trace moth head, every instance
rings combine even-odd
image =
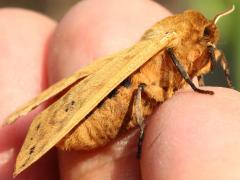
[[[194,48],[192,48],[195,53],[195,57],[190,57],[189,61],[192,62],[191,65],[191,70],[192,76],[196,76],[205,74],[212,70],[213,69],[215,64],[223,57],[223,54],[216,48],[216,44],[219,38],[219,34],[217,26],[217,22],[223,17],[233,12],[235,8],[236,7],[232,6],[233,7],[223,12],[216,15],[212,20],[208,20],[203,16],[199,13],[198,15],[196,11],[195,14],[191,16],[193,20],[192,23],[192,33],[194,37],[195,35],[195,39],[191,39],[193,47]],[[225,67],[221,64],[224,70],[225,70]],[[191,36],[190,34],[187,35]]]
[[[202,43],[205,43],[205,45],[214,44],[218,41],[218,31],[217,24],[220,19],[225,16],[232,13],[235,9],[235,8],[234,4],[230,9],[225,10],[225,11],[218,14],[211,20],[207,20],[205,24],[203,26],[201,32],[202,30],[202,40],[201,38]]]

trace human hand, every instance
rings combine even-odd
[[[174,179],[233,179],[239,177],[238,167],[240,163],[238,150],[240,146],[239,131],[240,126],[238,122],[240,102],[239,93],[228,89],[220,88],[210,88],[216,92],[214,96],[204,95],[196,93],[191,90],[180,91],[172,98],[160,106],[149,120],[144,141],[142,157],[140,164],[136,157],[138,131],[132,131],[103,148],[89,152],[67,152],[59,151],[59,166],[62,179],[131,179]],[[15,17],[9,17],[8,12],[0,16],[0,27],[6,27],[5,19],[12,19],[12,28],[0,28],[6,29],[4,37],[10,38],[12,44],[2,41],[4,47],[15,48],[11,51],[7,51],[8,54],[2,57],[0,69],[1,74],[0,81],[5,83],[1,91],[0,98],[2,107],[0,117],[4,117],[18,106],[37,94],[46,84],[46,66],[41,66],[46,59],[44,55],[48,55],[48,79],[53,83],[72,73],[92,60],[130,46],[140,38],[144,31],[156,22],[170,14],[170,13],[152,1],[141,1],[135,0],[130,2],[125,0],[117,2],[107,0],[101,1],[93,0],[81,2],[72,9],[68,13],[60,23],[53,35],[51,33],[55,25],[51,20],[31,14],[26,14],[22,16],[17,15],[19,20],[26,30],[20,32],[22,37],[29,40],[28,44],[24,41],[18,41],[19,31]],[[0,129],[0,179],[11,179],[16,150],[11,154],[2,165],[3,153],[13,148],[18,149],[22,142],[29,122],[35,112],[20,120],[14,125]],[[54,150],[17,177],[17,179],[58,179],[57,163]],[[47,43],[49,36],[53,36],[50,48]],[[13,67],[19,68],[9,75],[8,72],[13,71]],[[25,57],[19,62],[19,54]],[[31,47],[31,49],[25,48],[20,47]]]

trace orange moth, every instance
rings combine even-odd
[[[110,141],[115,138],[123,131],[138,126],[140,127],[140,134],[138,148],[140,155],[144,131],[144,118],[152,113],[154,107],[158,104],[163,102],[174,94],[174,92],[188,84],[196,92],[213,95],[212,91],[204,90],[195,86],[191,80],[195,77],[202,78],[202,76],[212,70],[214,63],[220,61],[225,73],[229,87],[231,84],[227,63],[223,54],[215,47],[218,40],[218,30],[216,24],[221,17],[230,13],[234,10],[234,5],[231,9],[219,14],[212,20],[206,19],[201,13],[190,10],[184,12],[164,19],[157,23],[147,31],[138,42],[131,47],[107,57],[98,59],[92,64],[80,70],[69,77],[62,80],[53,85],[32,100],[21,107],[9,116],[6,120],[5,124],[10,124],[16,121],[17,118],[26,114],[48,99],[62,92],[67,90],[67,92],[34,118],[16,161],[14,177],[40,158],[55,145],[64,150],[89,150],[106,145]]]

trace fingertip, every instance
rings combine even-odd
[[[239,157],[240,143],[239,137],[240,133],[239,129],[240,125],[238,118],[240,114],[239,110],[240,106],[240,96],[239,92],[223,88],[210,88],[216,93],[213,96],[198,94],[188,91],[178,93],[172,98],[161,105],[154,116],[149,122],[146,133],[143,149],[143,158],[141,164],[143,179],[183,179],[187,180],[194,179],[231,179],[231,177],[239,177],[239,172],[236,167],[240,165]]]

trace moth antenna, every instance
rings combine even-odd
[[[233,6],[229,9],[228,9],[225,11],[216,15],[213,20],[214,24],[218,24],[217,23],[219,20],[221,18],[232,13],[235,9],[235,5],[231,5]]]

